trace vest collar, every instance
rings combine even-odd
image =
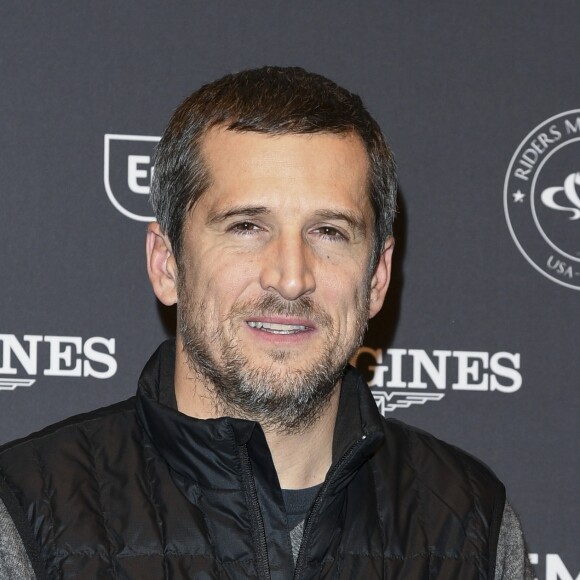
[[[276,480],[274,467],[264,434],[259,424],[253,421],[227,417],[204,420],[193,418],[178,411],[174,388],[175,340],[168,340],[161,345],[147,363],[140,377],[137,395],[137,407],[139,420],[151,441],[173,470],[185,478],[204,488],[227,490],[240,489],[240,467],[238,446],[247,445],[250,456],[256,460],[271,481]],[[342,381],[341,394],[333,441],[333,464],[348,455],[339,472],[335,474],[335,487],[341,488],[348,483],[358,468],[374,454],[383,443],[382,419],[367,384],[359,373],[349,365]],[[350,452],[355,447],[355,452]]]

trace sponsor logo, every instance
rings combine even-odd
[[[117,372],[117,362],[115,358],[115,339],[100,337],[81,338],[72,336],[26,335],[20,338],[13,334],[0,334],[0,390],[12,391],[20,387],[29,387],[35,384],[37,375],[67,377],[90,377],[107,380]]]
[[[559,554],[555,553],[546,553],[544,562],[540,562],[539,554],[530,552],[529,557],[530,562],[536,567],[536,571],[539,575],[533,580],[538,580],[542,578],[546,580],[580,580],[580,571],[575,575],[571,573],[569,568],[565,565]],[[541,565],[546,565],[543,569]],[[540,573],[544,571],[543,575]]]
[[[154,172],[154,168],[152,164],[153,150],[160,137],[112,134],[105,134],[104,141],[104,186],[109,199],[115,208],[125,216],[137,221],[146,222],[155,221],[149,201],[149,197],[151,182]]]
[[[504,187],[504,211],[510,233],[517,247],[528,262],[545,277],[569,289],[580,290],[580,109],[565,112],[548,119],[539,125],[523,140],[514,154],[506,175]]]
[[[380,412],[384,415],[395,410],[434,401],[441,401],[449,391],[467,391],[513,393],[520,389],[522,382],[520,370],[521,358],[519,353],[495,352],[435,350],[430,352],[420,349],[376,349],[363,346],[357,352],[352,362],[366,377]]]

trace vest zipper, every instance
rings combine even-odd
[[[259,578],[263,580],[270,580],[270,573],[265,529],[260,507],[252,468],[246,444],[239,446],[239,450],[242,466],[242,477],[248,501],[252,527],[252,534],[257,556],[257,570]]]
[[[313,523],[314,517],[317,513],[328,488],[342,467],[352,456],[364,439],[367,439],[365,434],[362,438],[354,442],[351,446],[329,472],[327,477],[324,483],[316,497],[313,503],[304,525],[304,530],[296,563],[293,580],[300,580],[303,576],[305,565],[305,558],[306,548]]]

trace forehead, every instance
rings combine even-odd
[[[209,188],[199,201],[201,205],[210,206],[244,202],[259,202],[262,196],[266,202],[292,206],[292,202],[312,205],[335,206],[346,205],[355,206],[364,213],[371,208],[368,198],[368,156],[361,139],[355,134],[336,134],[326,133],[269,135],[253,132],[237,132],[219,128],[211,128],[203,138],[201,146],[202,159],[209,176]]]

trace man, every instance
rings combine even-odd
[[[163,344],[146,365],[135,398],[64,422],[1,449],[4,568],[24,578],[273,578],[523,578],[525,555],[518,521],[505,503],[504,487],[488,469],[462,452],[422,432],[382,418],[363,379],[347,362],[360,344],[368,319],[380,311],[390,279],[396,184],[393,157],[377,125],[358,98],[325,78],[297,69],[267,68],[233,74],[201,88],[182,104],[172,118],[157,150],[152,198],[158,221],[147,232],[147,267],[154,292],[163,305],[177,304],[178,328],[176,341]]]

